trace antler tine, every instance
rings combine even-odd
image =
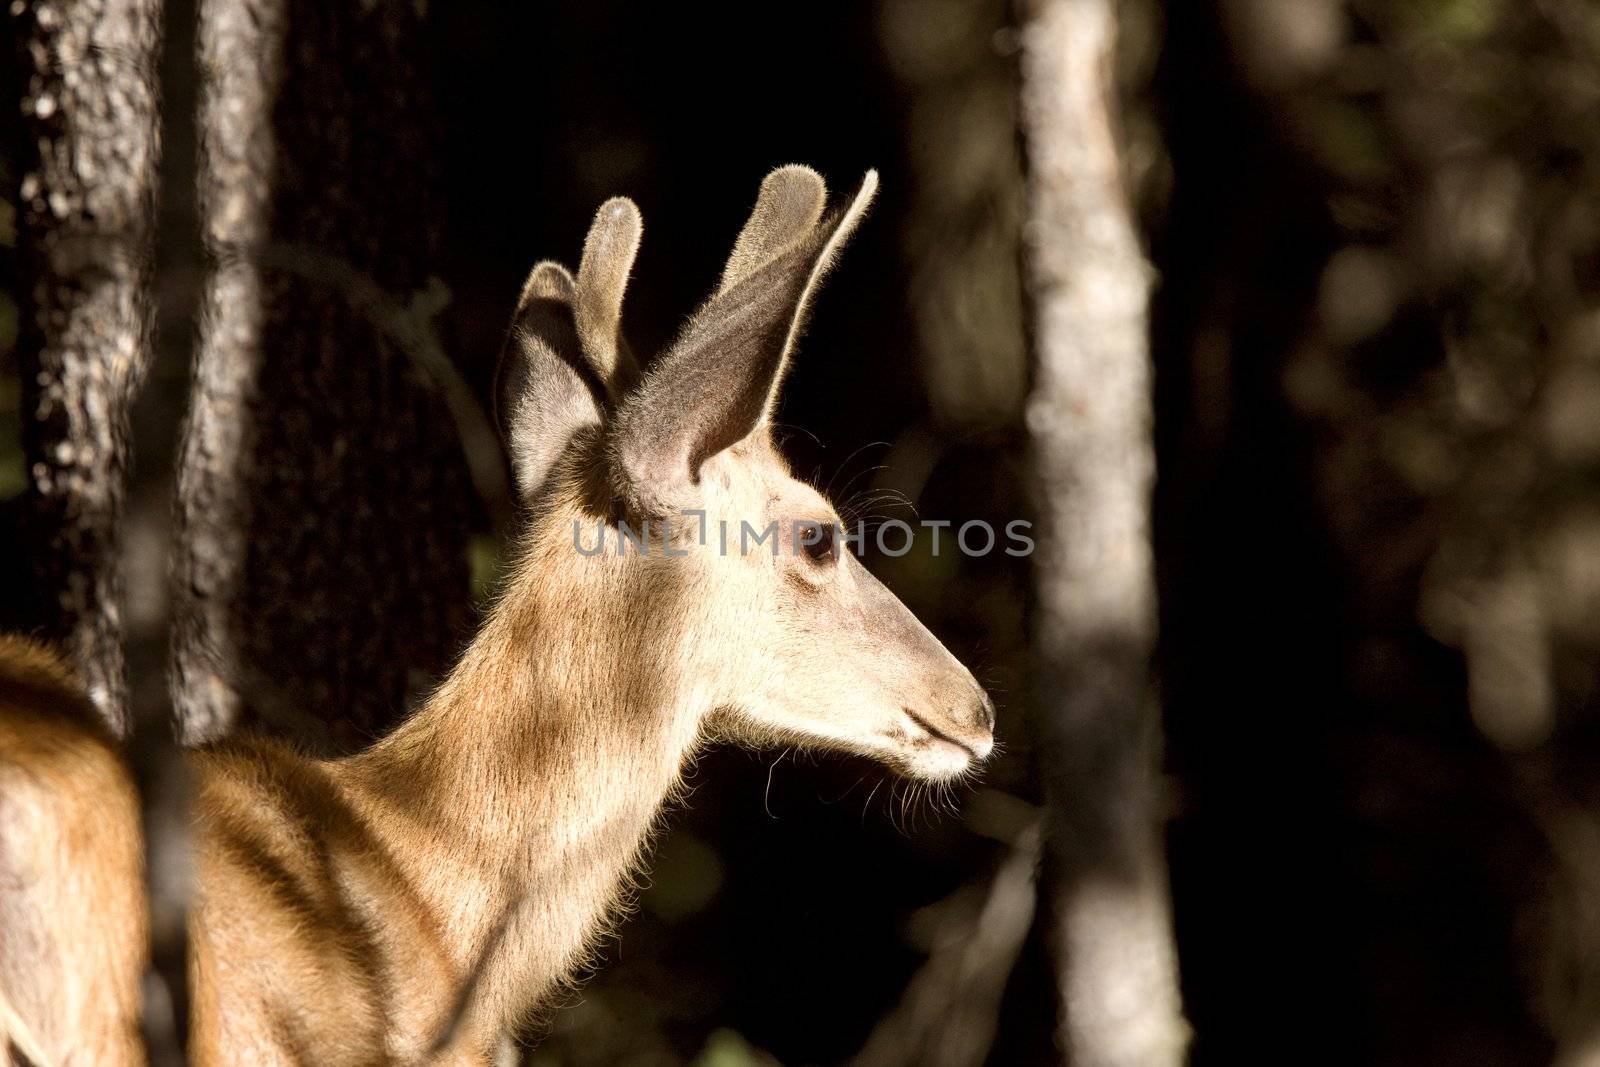
[[[518,316],[535,300],[554,300],[571,303],[574,296],[575,284],[572,274],[563,266],[557,262],[546,260],[535,265],[524,284],[517,303]]]
[[[621,336],[621,311],[624,294],[641,238],[642,222],[637,206],[627,197],[615,197],[605,202],[598,211],[586,239],[578,273],[574,304],[574,317],[582,349],[592,369],[614,399],[620,398],[640,376],[638,366]]]
[[[816,171],[803,165],[791,164],[774,170],[763,180],[755,207],[738,237],[723,274],[718,292],[726,292],[778,253],[811,231],[819,223],[826,200],[826,184]]]

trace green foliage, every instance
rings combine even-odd
[[[480,605],[486,604],[496,593],[505,574],[507,562],[500,539],[488,534],[479,534],[469,541],[467,553],[473,601]]]
[[[21,441],[20,383],[14,374],[0,373],[0,500],[8,500],[20,494],[26,487],[26,473]],[[9,347],[5,342],[5,330],[7,319],[14,324],[16,306],[0,294],[0,353]]]
[[[1356,181],[1371,180],[1381,177],[1390,165],[1384,134],[1374,113],[1360,103],[1339,99],[1320,100],[1311,116],[1314,126],[1317,145],[1323,157],[1347,178]]]
[[[740,1034],[730,1029],[719,1029],[711,1034],[699,1056],[693,1062],[693,1067],[776,1067],[777,1061],[754,1047]]]
[[[1405,17],[1414,30],[1447,42],[1465,44],[1479,41],[1495,27],[1499,20],[1501,3],[1497,0],[1411,0],[1403,6]]]
[[[708,906],[721,888],[724,877],[723,864],[717,852],[705,842],[687,833],[677,833],[665,838],[653,859],[649,886],[640,897],[642,905],[668,921],[678,921]]]

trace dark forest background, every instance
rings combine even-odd
[[[1600,17],[1580,0],[1123,0],[1116,8],[1116,128],[1128,199],[1151,267],[1161,798],[1177,957],[1193,1063],[1578,1064],[1600,1052],[1600,197]],[[884,192],[827,286],[795,362],[780,414],[794,466],[879,518],[911,516],[1004,522],[1035,513],[1025,401],[1036,361],[1025,261],[1030,146],[1018,123],[1029,6],[982,0],[822,0],[808,5],[383,3],[285,6],[270,226],[282,241],[354,264],[431,336],[484,406],[505,326],[526,271],[539,258],[575,261],[594,207],[616,193],[638,201],[646,228],[624,316],[636,351],[658,351],[711,287],[764,173],[804,161],[842,189],[876,166]],[[1033,663],[1028,559],[910,556],[867,560],[995,694],[1003,754],[951,812],[916,801],[874,769],[838,759],[718,750],[699,763],[688,804],[671,816],[637,909],[528,1059],[539,1064],[1054,1063],[1057,967],[1032,878],[1050,763],[1040,743],[1055,695]],[[233,680],[240,721],[339,752],[383,729],[448,662],[497,573],[496,517],[462,459],[460,422],[383,317],[349,311],[351,286],[284,268],[266,283],[280,312],[261,342],[256,475],[247,529],[262,531],[227,610],[269,618],[241,657],[271,683]],[[5,107],[0,216],[0,626],[54,635],[59,628],[33,456],[39,206],[29,203],[43,118]],[[938,1017],[976,988],[984,1050],[941,1058]],[[950,944],[976,940],[989,929],[978,978],[939,978]],[[361,713],[321,722],[315,709],[347,703]],[[22,58],[17,98],[38,96]],[[371,396],[399,380],[411,399]]]

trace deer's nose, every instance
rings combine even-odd
[[[979,725],[992,733],[996,722],[996,709],[992,698],[985,692],[980,691],[980,700],[975,716]]]

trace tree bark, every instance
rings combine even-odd
[[[1149,503],[1154,468],[1147,313],[1150,274],[1134,231],[1120,170],[1111,73],[1115,25],[1111,0],[1039,0],[1028,13],[1022,52],[1022,115],[1029,166],[1025,264],[1033,310],[1035,381],[1027,408],[1040,520],[1036,570],[1037,695],[1051,808],[1049,893],[1060,986],[1060,1043],[1070,1063],[1083,1067],[1174,1064],[1183,1061],[1187,1032],[1181,1013],[1162,839],[1162,800],[1156,770],[1159,721],[1150,681],[1156,622]]]
[[[180,472],[176,706],[187,740],[207,740],[242,724],[263,727],[325,752],[350,750],[393,723],[416,694],[448,664],[469,622],[467,538],[473,507],[454,425],[436,392],[410,360],[397,324],[372,306],[372,291],[409,315],[421,306],[435,234],[433,198],[435,148],[420,4],[327,5],[305,0],[204,0],[200,48],[207,81],[201,111],[203,224],[217,266],[208,284],[195,390]]]
[[[43,612],[42,633],[62,646],[105,720],[121,734],[127,727],[118,536],[130,457],[129,410],[150,359],[152,226],[158,148],[155,67],[161,8],[160,0],[36,0],[14,8],[26,84],[23,105],[30,152],[21,186],[21,241],[35,287],[18,343],[24,399],[24,447],[35,504],[30,520]]]

